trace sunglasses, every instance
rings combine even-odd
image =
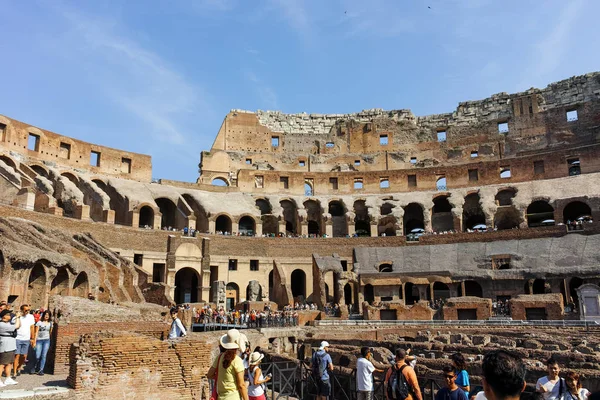
[[[451,379],[455,378],[455,375],[444,375],[444,378],[447,379]]]

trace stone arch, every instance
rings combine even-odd
[[[238,284],[234,282],[229,282],[226,286],[226,310],[230,310],[235,308],[235,305],[239,303],[239,299],[240,291]]]
[[[328,211],[331,216],[332,222],[332,237],[345,237],[348,233],[348,228],[346,218],[346,208],[342,200],[334,200],[329,202]]]
[[[258,198],[254,201],[256,206],[260,211],[261,215],[262,227],[262,233],[268,235],[277,235],[279,232],[279,222],[277,217],[272,214],[272,206],[269,200],[265,198]]]
[[[37,261],[29,273],[27,290],[26,303],[30,304],[33,308],[46,307],[47,277],[46,270],[43,264]]]
[[[563,210],[563,223],[567,223],[567,221],[576,221],[580,218],[585,217],[591,217],[591,209],[589,205],[584,202],[580,201],[572,201],[565,206]]]
[[[353,292],[352,287],[350,283],[346,283],[344,286],[344,300],[346,305],[350,305],[354,303],[353,300]]]
[[[465,291],[464,296],[468,296],[483,297],[483,290],[480,284],[477,282],[473,280],[466,280],[468,281],[464,281],[464,285]]]
[[[256,231],[256,224],[254,218],[250,216],[246,215],[239,219],[238,226],[238,231],[240,235],[247,236],[254,236],[254,235]]]
[[[69,275],[67,269],[64,267],[59,268],[57,274],[52,281],[51,285],[50,294],[53,295],[60,295],[64,296],[69,294]]]
[[[302,299],[306,299],[306,273],[300,269],[296,269],[292,272],[290,282],[291,280],[291,287],[292,295],[294,299],[301,297]]]
[[[87,272],[82,271],[78,275],[74,282],[73,287],[72,295],[74,296],[81,297],[85,298],[90,292],[88,277]]]
[[[450,290],[448,285],[442,282],[437,281],[430,284],[430,289],[427,293],[428,300],[433,302],[437,300],[442,300],[446,299],[450,297]]]
[[[463,206],[463,231],[467,231],[468,229],[472,229],[477,226],[486,225],[486,217],[480,203],[480,197],[478,193],[473,193],[465,196],[465,202]]]
[[[378,267],[378,271],[381,273],[386,273],[393,272],[393,266],[391,262],[383,262],[385,263],[381,263]]]
[[[446,195],[442,195],[434,198],[433,201],[434,205],[432,209],[432,230],[435,232],[440,232],[449,231],[454,229],[454,218],[452,212],[452,208],[453,208]]]
[[[256,207],[260,210],[262,216],[263,215],[268,214],[272,214],[272,207],[268,199],[262,198],[257,198],[255,202]]]
[[[322,212],[320,201],[311,199],[304,202],[304,207],[307,213],[308,233],[310,234],[319,235],[323,235]]]
[[[527,221],[529,227],[534,227],[551,225],[555,225],[554,214],[554,209],[547,201],[543,200],[538,200],[531,203],[527,208]]]
[[[370,304],[372,304],[373,303],[375,298],[374,293],[374,287],[370,284],[366,284],[363,288],[364,300]]]
[[[516,195],[517,190],[511,187],[507,188],[505,188],[498,191],[495,197],[495,201],[497,206],[512,206],[513,204],[513,199]]]
[[[186,202],[192,209],[196,218],[196,224],[195,229],[201,232],[209,232],[208,216],[204,208],[200,202],[195,199],[192,195],[186,193],[181,195]]]
[[[174,300],[177,304],[190,303],[194,303],[198,301],[199,277],[198,273],[194,268],[186,267],[177,271],[175,275],[175,281]]]
[[[406,282],[404,285],[404,291],[405,299],[404,297],[405,305],[412,305],[419,301],[420,300],[420,296],[419,291],[417,286],[411,282]]]
[[[368,213],[368,209],[365,200],[356,200],[353,205],[355,216],[354,220],[355,224],[355,234],[358,236],[370,236],[370,218]]]
[[[404,224],[404,234],[406,235],[410,234],[413,230],[418,229],[425,229],[423,208],[420,204],[416,203],[410,203],[404,207],[403,226]]]
[[[32,164],[28,166],[39,175],[44,177],[48,179],[49,177],[49,173],[47,169],[47,168],[38,164]]]
[[[72,173],[68,172],[63,172],[59,175],[66,178],[70,181],[77,186],[79,185],[79,178]]]
[[[15,171],[16,173],[17,169],[17,164],[13,159],[8,156],[4,155],[0,155],[0,160],[2,161],[8,166],[12,167]]]
[[[224,214],[221,214],[216,218],[215,223],[215,228],[217,232],[230,233],[232,232],[232,222],[230,217]]]
[[[156,198],[155,201],[162,215],[161,218],[161,228],[167,227],[174,228],[178,228],[176,224],[176,214],[178,211],[177,207],[171,199],[162,197],[164,198]]]
[[[297,223],[297,208],[296,204],[292,201],[288,199],[280,200],[280,205],[283,210],[283,219],[285,223],[285,230],[287,234],[294,234],[298,233],[297,228],[298,224]]]
[[[269,271],[268,282],[268,289],[269,299],[270,301],[274,301],[274,271],[272,268],[270,272]]]
[[[142,228],[143,227],[153,227],[154,225],[154,209],[148,205],[143,205],[139,210],[139,222],[138,227]]]
[[[221,177],[214,177],[211,181],[211,185],[216,186],[225,187],[230,186],[230,185],[229,181],[225,178]]]
[[[532,293],[530,294],[544,294],[547,292],[546,287],[546,281],[543,279],[536,279],[533,281],[532,288]]]

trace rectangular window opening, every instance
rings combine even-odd
[[[153,268],[152,281],[155,283],[160,283],[164,282],[164,278],[165,264],[163,263],[153,263]]]
[[[329,180],[331,187],[332,190],[338,190],[338,178],[330,178]]]
[[[245,160],[245,162],[247,165],[251,165],[252,163],[252,159],[248,158]]]
[[[477,182],[478,180],[478,170],[476,169],[469,169],[468,172],[469,181],[472,182]]]
[[[492,256],[492,269],[501,270],[511,269],[510,268],[511,260],[511,256],[509,255],[494,255],[496,256]]]
[[[127,158],[123,157],[121,161],[121,172],[123,173],[130,174],[131,172],[131,168],[132,160],[129,158]]]
[[[237,271],[237,266],[238,260],[236,259],[229,259],[228,266],[228,270],[231,271]]]
[[[408,187],[417,187],[417,176],[415,175],[409,175],[407,176],[408,182]]]
[[[326,144],[326,148],[331,148],[335,147],[335,144],[332,142],[327,142]]]
[[[502,167],[500,170],[500,178],[504,179],[511,178],[511,171],[510,167]]]
[[[380,135],[380,145],[388,145],[388,135]]]
[[[255,187],[258,188],[264,188],[264,176],[262,175],[258,175],[256,176],[255,177]]]
[[[134,264],[139,265],[137,266],[142,266],[143,264],[143,254],[134,254]]]
[[[280,177],[280,182],[282,190],[283,189],[289,189],[289,178],[287,177]]]
[[[498,132],[501,133],[508,133],[509,131],[509,129],[508,122],[502,122],[498,123]]]
[[[29,133],[28,140],[28,150],[39,152],[40,138],[40,136],[35,134]]]
[[[90,165],[93,166],[98,167],[100,166],[101,158],[101,153],[96,151],[91,151],[90,158]]]
[[[341,260],[341,264],[343,272],[344,271],[348,271],[348,264],[347,260]]]
[[[363,189],[363,182],[362,178],[358,178],[354,180],[354,189]]]
[[[471,151],[471,158],[477,158],[478,156],[478,151]]]
[[[410,163],[412,164],[416,164],[417,162],[417,158],[415,157],[411,157],[410,159]]]
[[[534,161],[534,174],[543,174],[545,173],[545,169],[544,162],[543,160],[537,160],[539,161]]]
[[[385,189],[389,188],[390,186],[389,179],[387,178],[380,178],[380,188]]]
[[[6,125],[1,123],[0,124],[0,140],[1,142],[5,142],[6,140]]]
[[[446,131],[438,131],[437,134],[437,138],[438,142],[445,142],[447,138],[447,136]]]
[[[568,122],[573,122],[578,120],[578,115],[577,110],[568,110],[566,113],[566,118]]]
[[[272,147],[279,147],[279,137],[277,136],[272,136],[271,139],[271,143]]]
[[[571,158],[573,159],[568,159],[567,161],[569,168],[569,176],[572,176],[581,174],[581,166],[579,158]]]
[[[61,142],[59,148],[59,157],[65,159],[70,159],[71,151],[71,145],[68,143]]]
[[[259,260],[250,260],[250,271],[259,271]]]
[[[360,160],[355,160],[354,163],[355,166],[360,166],[361,162]]]
[[[304,167],[306,164],[307,163],[303,160],[301,160],[300,159],[299,164],[300,167]]]

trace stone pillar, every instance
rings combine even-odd
[[[102,217],[103,222],[110,224],[114,224],[115,222],[115,218],[116,212],[113,210],[103,210]],[[139,213],[137,214],[138,222],[139,224]]]
[[[353,223],[348,223],[348,234],[352,237],[355,233],[355,224]]]
[[[461,290],[461,296],[466,296],[465,283],[463,280],[460,284]]]
[[[34,190],[30,188],[24,188],[19,191],[17,196],[16,201],[19,207],[29,210],[34,210],[35,206],[35,199],[36,195]]]
[[[405,305],[406,305],[406,297],[405,284],[401,284],[400,289],[400,291],[402,295],[402,299]]]
[[[302,221],[301,224],[301,235],[308,235],[308,223],[306,221]]]
[[[281,233],[286,233],[286,221],[284,220],[280,220],[278,224],[278,234]]]
[[[371,237],[377,237],[378,235],[378,227],[377,222],[372,222],[370,225],[370,233]]]
[[[76,219],[85,220],[90,220],[90,206],[88,205],[77,205],[75,211],[75,215],[74,215]]]
[[[331,222],[327,222],[325,226],[325,233],[327,236],[328,237],[333,237],[333,226]]]
[[[463,288],[464,282],[460,282],[462,283],[452,283],[448,284],[449,289],[450,297],[458,297],[458,290],[459,284],[462,288],[463,290],[462,293],[463,297],[464,295],[464,286]]]
[[[255,226],[255,236],[262,236],[263,232],[263,227],[262,222],[260,223],[256,223]]]
[[[208,229],[211,234],[214,234],[216,231],[216,222],[213,220],[209,220],[208,223]]]
[[[430,289],[431,289],[431,285],[430,285],[418,284],[420,285],[416,285],[419,293],[419,296],[420,300],[427,300],[428,294],[427,294]]]
[[[454,230],[458,232],[462,232],[462,225],[463,221],[462,220],[462,214],[458,215],[454,215],[453,213],[453,220]]]
[[[213,300],[217,307],[217,309],[221,307],[225,308],[226,298],[226,285],[224,281],[216,281],[212,283],[213,296]]]
[[[128,220],[129,220],[132,227],[138,227],[139,225],[139,211],[129,211],[129,216]]]
[[[161,228],[162,214],[157,212],[154,217],[153,225],[153,229],[158,230],[162,229]]]

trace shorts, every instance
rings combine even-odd
[[[20,355],[27,355],[29,350],[30,342],[29,340],[21,340],[17,339],[16,342],[16,349],[15,354]]]
[[[262,395],[258,396],[248,396],[249,398],[249,400],[266,400],[266,397],[264,393]]]
[[[15,355],[15,351],[6,351],[8,352],[4,352],[0,353],[0,365],[14,364]]]
[[[331,394],[331,387],[329,379],[327,380],[319,380],[318,383],[318,395],[321,396],[330,396]]]
[[[358,391],[357,394],[357,400],[373,400],[373,391]]]

